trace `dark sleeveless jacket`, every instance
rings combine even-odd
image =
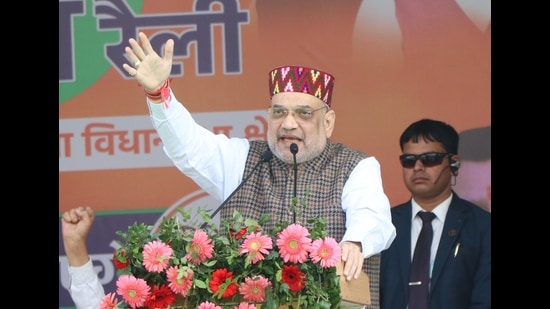
[[[323,217],[326,223],[329,236],[341,241],[345,231],[345,214],[341,207],[341,199],[344,185],[358,162],[367,157],[365,153],[347,147],[342,144],[334,144],[328,141],[325,149],[319,156],[312,160],[298,165],[296,192],[298,199],[296,222],[305,225],[308,218]],[[245,218],[259,219],[262,214],[271,214],[271,220],[263,227],[270,231],[276,222],[293,222],[292,202],[294,195],[294,168],[274,156],[269,162],[262,163],[243,186],[228,202],[220,214],[220,219],[225,220],[231,217],[234,210],[238,210]],[[367,259],[365,268],[370,279],[372,305],[366,308],[377,308],[378,298],[379,254]],[[244,170],[243,179],[248,176],[259,161],[262,155],[268,148],[267,141],[250,141],[250,148]]]

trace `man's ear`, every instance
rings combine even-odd
[[[336,116],[334,111],[333,110],[329,110],[329,111],[325,113],[324,118],[324,124],[326,137],[329,138],[331,137],[334,127],[335,121]]]
[[[457,176],[458,174],[458,169],[460,168],[461,164],[458,155],[455,155],[450,158],[449,157],[450,163],[449,163],[451,171],[454,176]]]

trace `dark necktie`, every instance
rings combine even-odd
[[[428,300],[430,273],[430,255],[433,232],[431,222],[436,216],[431,212],[419,212],[418,215],[422,220],[423,224],[416,245],[411,266],[409,286],[409,298],[408,309],[428,309]]]

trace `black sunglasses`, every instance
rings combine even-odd
[[[417,160],[420,160],[424,167],[431,167],[436,166],[442,163],[442,162],[445,157],[450,157],[454,154],[446,153],[428,152],[430,153],[425,153],[418,155],[408,154],[404,154],[399,157],[401,164],[404,168],[413,168],[415,165]]]

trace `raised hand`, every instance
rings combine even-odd
[[[80,207],[74,208],[64,213],[61,220],[62,228],[62,234],[65,251],[70,266],[80,266],[86,263],[89,259],[86,244],[86,240],[94,220],[95,214],[93,208],[89,207]]]
[[[132,76],[135,77],[142,87],[148,91],[153,91],[161,87],[168,78],[170,74],[172,66],[172,61],[174,46],[174,41],[170,38],[164,46],[164,50],[163,57],[160,57],[153,49],[148,38],[142,31],[138,35],[141,45],[133,38],[128,39],[131,47],[126,46],[125,51],[128,58],[132,63],[132,65],[127,64],[123,64],[123,68]]]

